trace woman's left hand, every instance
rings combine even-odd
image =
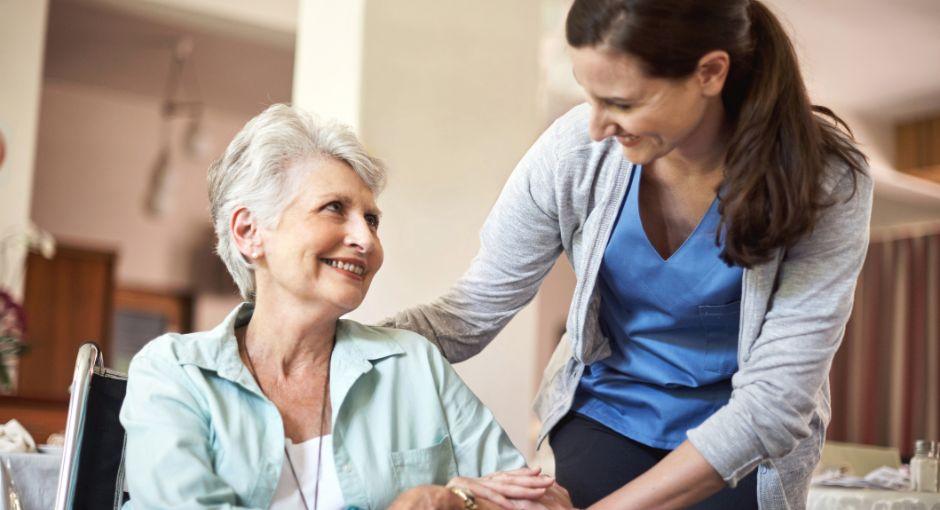
[[[543,496],[549,488],[554,485],[554,479],[550,477],[541,475],[541,468],[525,468],[494,473],[480,478],[455,477],[448,483],[446,487],[458,487],[469,489],[476,497],[487,500],[506,510],[515,510],[520,506],[510,500],[537,500]]]
[[[543,496],[534,501],[526,500],[520,500],[514,501],[517,509],[524,510],[575,510],[568,492],[564,487],[554,482],[545,492]]]

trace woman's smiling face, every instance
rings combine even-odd
[[[294,199],[282,213],[279,223],[272,229],[261,229],[264,255],[256,275],[259,293],[289,294],[299,301],[335,309],[340,316],[358,307],[362,302],[376,273],[383,263],[384,255],[378,232],[380,211],[376,208],[374,193],[348,165],[330,157],[316,157],[294,163],[287,171],[297,173],[292,183],[299,186]]]
[[[592,108],[589,130],[591,138],[597,141],[614,136],[620,144],[627,159],[636,164],[647,164],[667,154],[690,140],[702,124],[709,99],[693,77],[682,79],[649,78],[638,58],[601,47],[571,48],[574,76],[586,93]]]

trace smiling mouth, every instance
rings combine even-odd
[[[362,276],[365,272],[365,267],[357,264],[330,259],[325,259],[319,259],[326,264],[334,268],[351,273],[357,276]]]

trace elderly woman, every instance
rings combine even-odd
[[[248,123],[209,171],[209,192],[218,252],[246,300],[213,330],[184,335],[167,334],[149,343],[131,362],[127,394],[120,418],[127,432],[127,480],[133,509],[200,508],[387,508],[404,492],[397,505],[449,508],[515,507],[508,497],[549,498],[560,490],[535,470],[524,468],[524,460],[488,411],[468,389],[434,347],[420,335],[400,330],[366,326],[340,317],[360,306],[384,258],[378,235],[380,213],[374,201],[386,178],[379,162],[368,156],[354,135],[341,125],[323,122],[285,105],[274,105]],[[502,470],[515,470],[482,479],[472,478]],[[428,486],[452,481],[449,488]]]

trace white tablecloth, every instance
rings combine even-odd
[[[61,453],[0,453],[0,460],[5,466],[9,460],[9,471],[23,510],[49,510],[54,507],[55,499],[55,494],[61,458]],[[5,493],[0,498],[0,509],[6,510]]]
[[[807,510],[940,510],[940,494],[916,492],[842,488],[814,486],[810,488],[807,506]]]

